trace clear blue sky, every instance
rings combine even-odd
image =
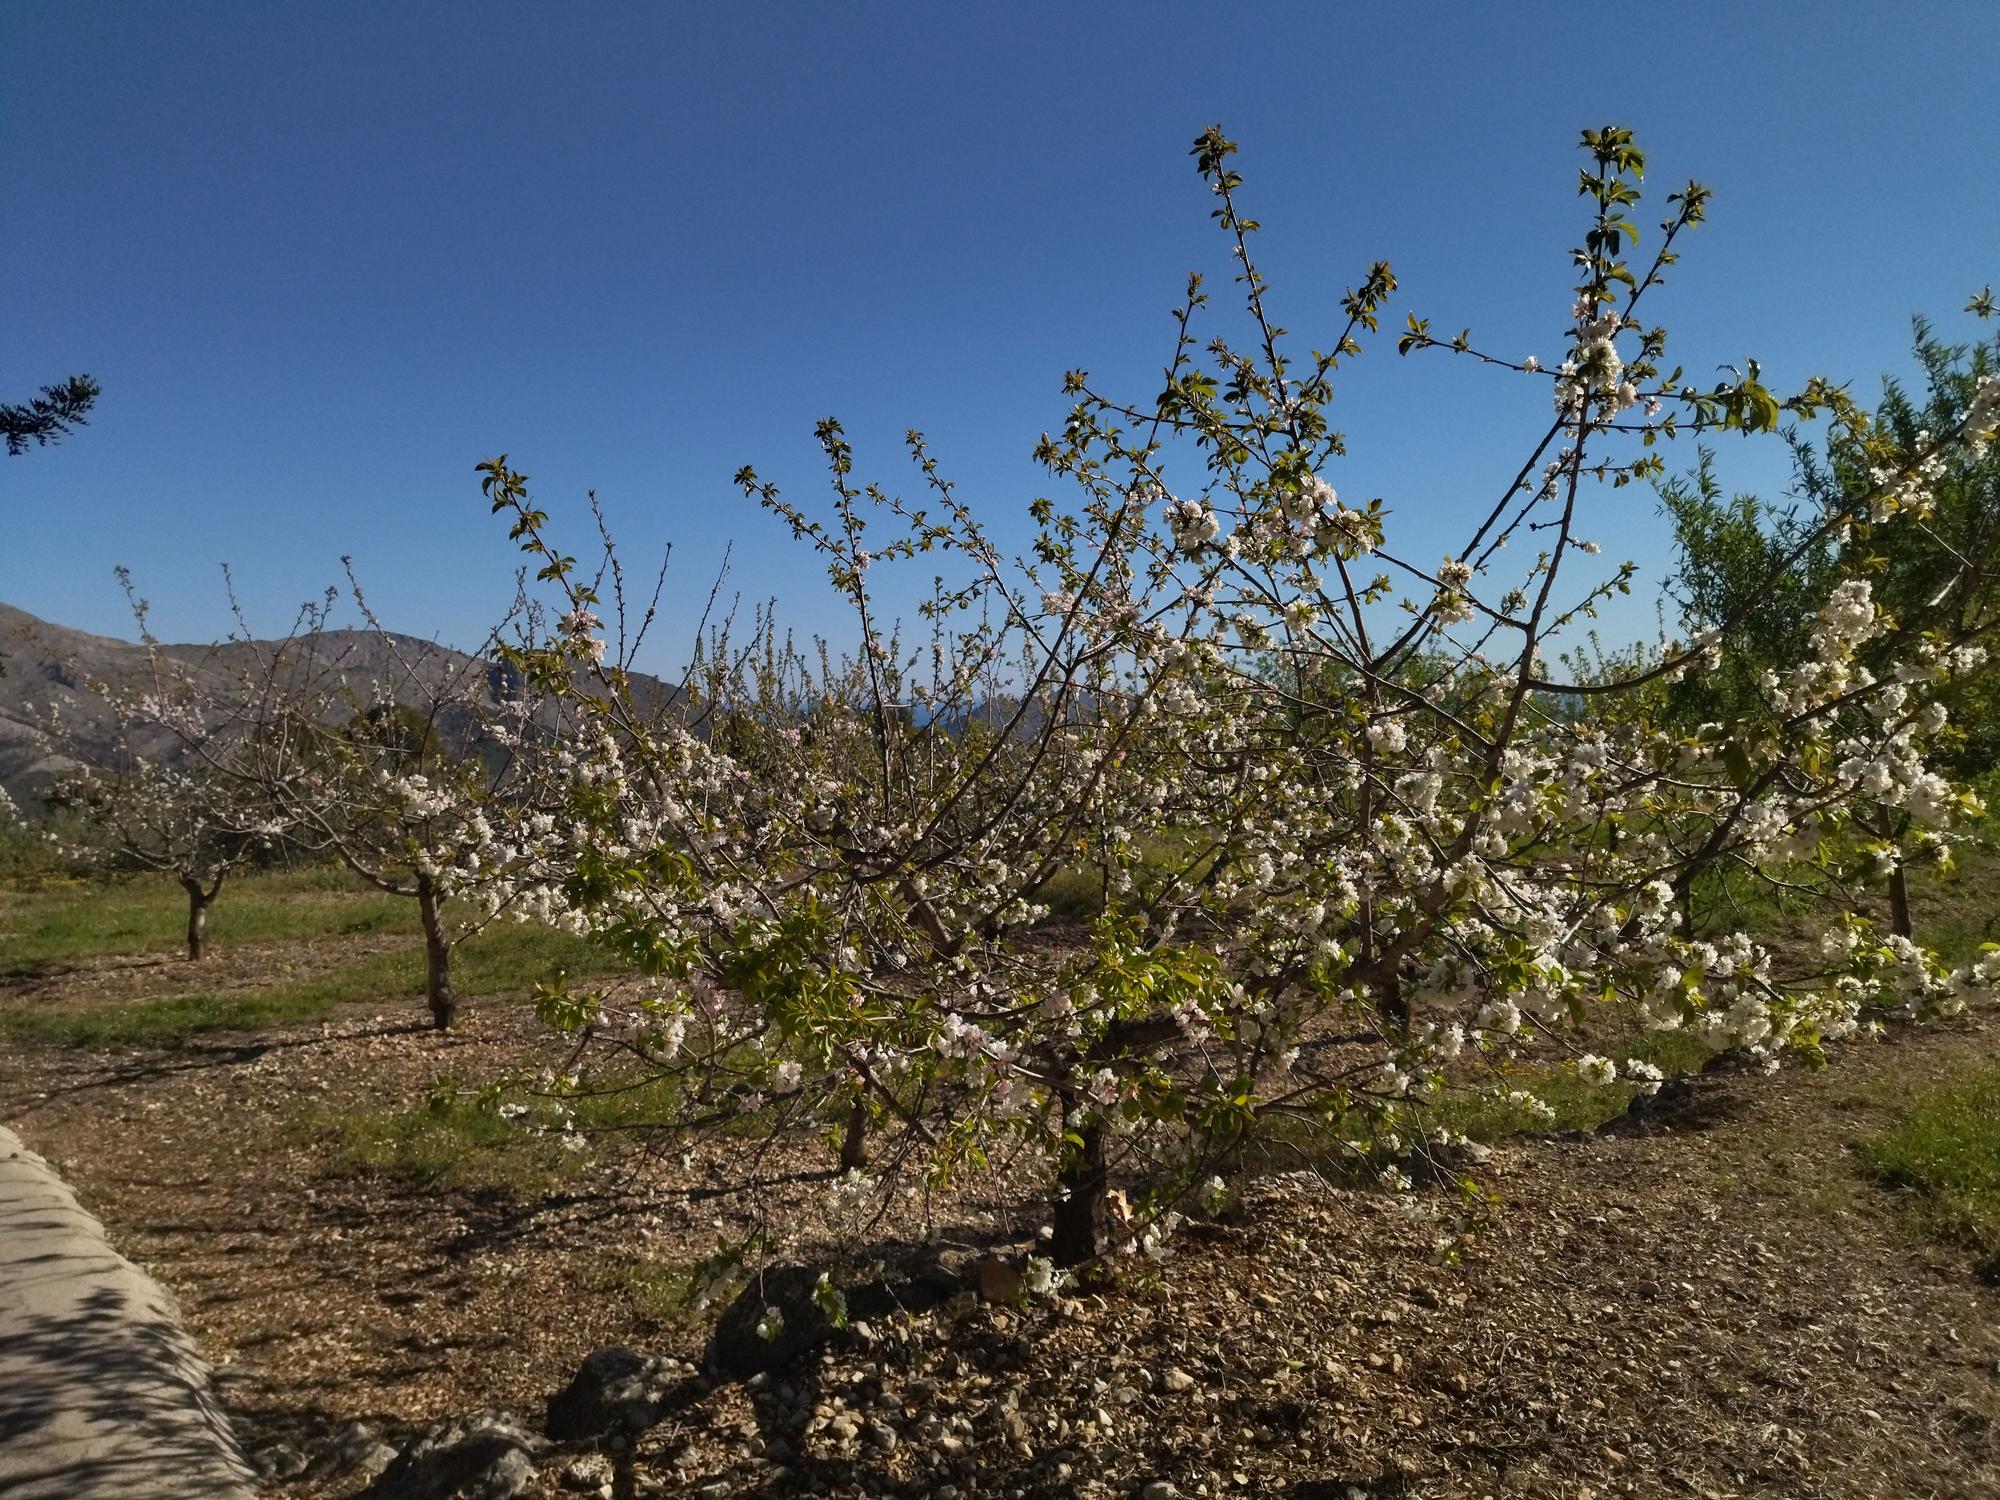
[[[1695,372],[1753,353],[1780,382],[1823,370],[1873,396],[1920,310],[1955,328],[1968,293],[2000,275],[2000,28],[1993,5],[1694,4],[1654,11],[1542,6],[888,5],[51,5],[12,0],[0,9],[0,272],[8,289],[0,400],[81,370],[104,384],[100,415],[66,444],[0,462],[0,598],[75,627],[126,633],[111,566],[132,564],[166,638],[210,638],[228,628],[216,564],[232,563],[259,628],[274,629],[352,553],[382,613],[402,629],[469,642],[508,593],[513,553],[478,497],[473,463],[505,449],[580,545],[592,486],[637,557],[673,540],[677,631],[733,537],[737,584],[810,629],[833,622],[819,570],[728,484],[747,461],[800,496],[821,494],[813,421],[840,415],[868,473],[910,489],[897,440],[915,425],[983,511],[1012,519],[1044,485],[1028,451],[1064,415],[1060,373],[1076,365],[1139,397],[1152,393],[1187,270],[1228,274],[1186,147],[1210,120],[1237,138],[1286,323],[1314,333],[1371,258],[1393,262],[1409,308],[1509,353],[1560,356],[1579,129],[1616,120],[1639,130],[1656,195],[1695,175],[1717,189],[1713,215],[1655,313]],[[1341,491],[1384,497],[1408,525],[1436,525],[1496,486],[1546,399],[1383,350],[1344,379],[1337,414],[1354,444]],[[1598,533],[1609,553],[1658,559],[1652,499],[1629,489]]]

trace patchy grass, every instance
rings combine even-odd
[[[1074,862],[1060,868],[1032,894],[1031,900],[1047,907],[1051,917],[1062,920],[1085,921],[1100,915],[1104,909],[1104,880],[1101,868]]]
[[[691,1270],[635,1258],[624,1265],[622,1278],[633,1303],[642,1315],[661,1325],[672,1328],[691,1327],[696,1324],[696,1276]]]
[[[1911,900],[1917,939],[1935,950],[1944,963],[1955,966],[1978,960],[1982,945],[2000,939],[2000,914],[1995,913],[1994,883],[2000,880],[2000,856],[1996,856],[1990,843],[1983,841],[1962,848],[1955,869],[1941,873],[1929,871],[1911,873]]]
[[[377,1173],[419,1186],[500,1187],[524,1194],[543,1191],[590,1164],[598,1137],[635,1131],[674,1118],[681,1098],[678,1082],[668,1078],[636,1078],[626,1085],[601,1083],[589,1091],[555,1097],[502,1083],[473,1090],[448,1077],[438,1081],[427,1101],[413,1108],[366,1114],[316,1115],[304,1122],[309,1132],[335,1139],[334,1161],[346,1169]]]
[[[1503,1066],[1491,1086],[1443,1094],[1432,1107],[1430,1122],[1487,1144],[1526,1131],[1591,1131],[1624,1113],[1640,1089],[1622,1079],[1605,1086],[1585,1082],[1568,1063]],[[1714,1054],[1697,1037],[1683,1030],[1641,1032],[1618,1044],[1598,1044],[1603,1054],[1622,1066],[1628,1061],[1643,1061],[1661,1069],[1669,1078],[1695,1072]],[[1531,1094],[1555,1112],[1554,1121],[1504,1097],[1515,1090]]]
[[[1976,959],[1982,944],[2000,939],[2000,913],[1996,913],[1992,892],[2000,876],[2000,780],[1989,779],[1978,787],[1995,809],[1981,819],[1954,829],[1953,866],[1948,869],[1913,864],[1908,874],[1915,939],[1935,951],[1948,966]],[[1709,934],[1740,929],[1769,946],[1796,953],[1812,951],[1831,917],[1827,904],[1778,887],[1736,868],[1724,867],[1710,871],[1695,883],[1693,904],[1697,930]],[[1857,892],[1862,913],[1886,925],[1888,915],[1886,890],[1865,888]]]
[[[436,1079],[428,1098],[412,1107],[369,1113],[313,1113],[298,1122],[306,1137],[333,1141],[332,1159],[344,1170],[378,1174],[421,1187],[502,1188],[527,1197],[594,1168],[606,1147],[628,1150],[661,1130],[678,1130],[688,1102],[681,1077],[634,1072],[624,1077],[602,1076],[573,1091],[553,1093],[528,1085],[525,1074],[475,1087],[452,1076]],[[784,1125],[810,1130],[816,1122],[809,1116],[787,1116],[785,1100],[710,1127],[727,1136],[761,1137]]]
[[[617,960],[583,937],[540,925],[502,920],[489,926],[465,941],[454,954],[454,982],[462,994],[477,995],[525,989],[559,971],[572,977],[586,977],[614,972]],[[406,993],[419,994],[423,987],[422,953],[411,951]]]
[[[1861,1142],[1860,1157],[1867,1170],[1882,1182],[1907,1191],[1913,1216],[1925,1231],[1938,1239],[1966,1246],[1978,1256],[1985,1274],[2000,1277],[2000,1067],[1987,1067],[1954,1082],[1919,1091],[1899,1122]]]
[[[305,986],[267,988],[223,995],[189,994],[153,1001],[83,1010],[18,1009],[0,1012],[0,1036],[12,1043],[106,1051],[165,1044],[204,1034],[305,1024],[323,1018],[331,1007]]]
[[[324,1019],[339,1005],[375,1003],[417,1009],[426,982],[423,949],[412,943],[318,975],[220,994],[198,991],[146,1001],[98,1007],[17,1007],[0,1011],[0,1037],[21,1044],[105,1050],[145,1046],[167,1046],[205,1034],[308,1024]],[[547,927],[506,923],[493,925],[465,940],[454,953],[453,983],[463,998],[521,990],[559,970],[574,976],[605,972],[613,966],[610,958],[585,940]],[[198,978],[199,968],[189,965],[189,976]]]
[[[59,880],[0,890],[0,935],[4,935],[9,969],[26,973],[48,964],[114,954],[176,953],[184,948],[188,900],[178,884],[160,875],[104,880]],[[331,866],[244,874],[226,883],[209,910],[208,934],[213,945],[285,941],[387,931],[416,931],[415,903],[366,887],[346,872]]]
[[[1487,1145],[1521,1134],[1592,1131],[1624,1113],[1640,1089],[1622,1079],[1605,1086],[1584,1081],[1569,1062],[1546,1061],[1531,1063],[1498,1063],[1488,1070],[1460,1078],[1441,1093],[1411,1106],[1426,1138],[1448,1131]],[[1363,1162],[1342,1142],[1368,1138],[1376,1127],[1370,1119],[1339,1116],[1326,1120],[1276,1113],[1266,1118],[1245,1146],[1237,1169],[1254,1175],[1308,1165],[1337,1176],[1368,1175],[1379,1162]],[[1621,1065],[1633,1059],[1659,1067],[1669,1078],[1697,1071],[1714,1054],[1691,1033],[1678,1031],[1637,1033],[1618,1043],[1597,1042],[1597,1050]],[[1553,1111],[1553,1118],[1507,1097],[1515,1091],[1531,1095]]]
[[[462,999],[523,990],[559,971],[576,977],[609,971],[614,961],[586,940],[545,926],[497,922],[461,942],[452,953],[452,983]],[[326,1008],[339,1004],[378,1002],[413,1002],[425,992],[426,970],[423,950],[417,945],[382,952],[319,977],[282,987],[286,990],[312,994]]]
[[[1479,1143],[1491,1143],[1519,1133],[1591,1131],[1624,1113],[1639,1090],[1622,1080],[1608,1085],[1588,1084],[1567,1067],[1550,1066],[1507,1070],[1496,1084],[1481,1090],[1445,1094],[1436,1099],[1425,1116],[1430,1127],[1460,1133]],[[1532,1095],[1555,1113],[1553,1119],[1505,1097],[1516,1090]]]
[[[1047,907],[1051,918],[1061,921],[1087,921],[1103,914],[1106,908],[1105,872],[1100,865],[1074,861],[1059,868],[1031,894],[1033,902]],[[1196,860],[1191,870],[1181,869],[1189,853],[1202,846],[1193,832],[1176,840],[1155,837],[1143,841],[1132,888],[1114,902],[1121,912],[1143,912],[1169,876],[1185,873],[1191,879],[1198,879],[1210,865],[1206,858]]]
[[[413,1109],[375,1113],[314,1116],[304,1122],[311,1133],[334,1137],[334,1162],[342,1168],[377,1173],[422,1187],[506,1187],[525,1194],[545,1190],[559,1173],[561,1145],[549,1139],[544,1127],[527,1115],[516,1117],[504,1111],[502,1089],[463,1090],[452,1080],[441,1080],[426,1103]]]

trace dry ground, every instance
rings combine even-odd
[[[1855,1174],[1848,1149],[1916,1086],[1992,1057],[2000,1027],[1990,1017],[1849,1050],[1830,1072],[1720,1082],[1727,1103],[1709,1128],[1506,1144],[1483,1171],[1499,1198],[1455,1265],[1433,1255],[1438,1224],[1389,1198],[1292,1174],[1262,1179],[1232,1222],[1187,1235],[1166,1278],[1030,1309],[961,1304],[885,1324],[760,1387],[685,1385],[686,1407],[649,1433],[632,1456],[641,1494],[1131,1496],[1164,1481],[1182,1495],[1987,1496],[2000,1493],[2000,1298],[1963,1257],[1915,1238],[1892,1195]],[[703,1334],[660,1297],[660,1268],[680,1267],[750,1221],[752,1207],[717,1194],[706,1157],[659,1159],[606,1150],[551,1191],[409,1186],[338,1162],[327,1116],[416,1105],[442,1076],[477,1079],[540,1060],[545,1044],[520,1004],[489,1000],[450,1038],[418,1030],[410,1013],[344,1005],[328,1024],[113,1054],[30,1049],[0,1055],[0,1116],[69,1175],[124,1250],[176,1290],[250,1448],[289,1442],[309,1451],[356,1417],[393,1432],[483,1407],[535,1414],[590,1349],[615,1342],[695,1361]],[[152,989],[128,964],[85,962],[34,978],[36,1004],[87,1005]],[[809,1213],[823,1156],[806,1143],[771,1159],[763,1213]],[[1002,1179],[958,1212],[960,1238],[989,1245],[1036,1222]],[[325,961],[304,944],[229,958],[247,981]],[[292,1498],[354,1491],[299,1482],[270,1490]]]

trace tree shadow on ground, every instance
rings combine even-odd
[[[24,1119],[42,1106],[78,1095],[134,1087],[191,1073],[250,1065],[274,1054],[339,1043],[430,1033],[433,1029],[427,1020],[392,1024],[329,1035],[314,1033],[243,1042],[182,1040],[153,1055],[113,1064],[97,1074],[43,1092],[38,1098],[11,1106],[12,1116]]]

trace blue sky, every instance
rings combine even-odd
[[[1284,321],[1309,342],[1371,259],[1391,260],[1404,288],[1396,303],[1505,353],[1560,357],[1579,129],[1616,120],[1639,131],[1655,196],[1695,175],[1717,190],[1712,217],[1657,306],[1693,372],[1757,354],[1777,385],[1822,370],[1871,395],[1903,359],[1912,312],[1956,329],[1968,293],[2000,275],[2000,33],[1989,5],[1769,5],[1677,8],[1083,5],[0,5],[0,272],[10,290],[0,400],[84,370],[106,389],[92,426],[62,445],[0,462],[0,599],[82,629],[129,633],[111,567],[130,563],[168,639],[207,639],[229,628],[217,564],[232,564],[257,627],[274,631],[352,555],[381,613],[403,630],[471,642],[510,593],[513,551],[479,499],[473,464],[504,449],[582,552],[592,487],[637,561],[675,544],[660,666],[667,666],[732,538],[736,586],[807,629],[840,629],[817,567],[728,483],[749,462],[801,499],[824,493],[811,427],[829,413],[846,424],[865,475],[911,490],[899,435],[920,426],[963,492],[1008,535],[1045,482],[1028,453],[1064,416],[1060,374],[1075,366],[1138,398],[1154,391],[1186,272],[1229,270],[1186,148],[1210,120],[1236,137]],[[1384,344],[1343,378],[1336,410],[1353,455],[1331,478],[1346,496],[1382,495],[1405,527],[1443,528],[1502,483],[1546,412],[1546,392],[1392,354]],[[1596,529],[1608,553],[1661,561],[1653,500],[1622,490]],[[1724,476],[1768,488],[1782,467],[1725,446]],[[1636,605],[1614,630],[1641,633],[1652,616]]]

